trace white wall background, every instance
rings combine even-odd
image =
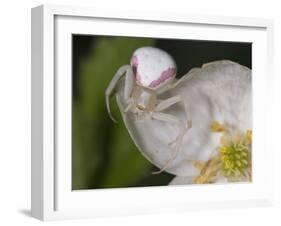
[[[0,46],[0,74],[1,78],[0,87],[0,171],[0,225],[38,225],[43,223],[29,216],[30,200],[30,85],[30,8],[45,3],[52,3],[48,0],[43,1],[27,0],[9,0],[1,3],[0,21],[1,25]],[[274,131],[274,136],[270,140],[275,150],[275,172],[270,177],[275,177],[276,203],[274,207],[265,208],[225,210],[202,211],[173,214],[123,217],[104,219],[82,220],[53,222],[47,223],[54,225],[148,225],[229,225],[251,225],[259,223],[270,225],[281,225],[281,214],[281,173],[280,136],[281,122],[280,118],[281,112],[281,70],[279,66],[281,59],[280,49],[281,43],[281,17],[279,1],[269,0],[254,1],[236,0],[232,1],[220,0],[203,1],[203,0],[184,1],[176,0],[171,1],[143,0],[103,0],[99,2],[95,0],[81,0],[77,2],[73,0],[57,0],[53,3],[71,5],[109,7],[119,9],[136,9],[143,10],[150,9],[154,11],[176,12],[197,14],[241,16],[271,18],[275,20],[275,92],[275,101],[276,107],[270,128]]]

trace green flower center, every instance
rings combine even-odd
[[[249,152],[250,154],[250,148],[247,144],[231,142],[228,146],[221,146],[219,149],[221,156],[222,169],[226,176],[231,177],[243,175],[245,175],[245,172],[249,166],[249,162],[250,157]]]

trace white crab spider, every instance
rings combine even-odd
[[[125,112],[132,111],[137,116],[144,114],[149,114],[152,119],[174,124],[178,125],[179,132],[176,138],[168,143],[170,145],[175,144],[174,155],[165,165],[159,172],[162,172],[177,155],[181,145],[181,142],[186,132],[191,126],[191,117],[188,110],[187,104],[181,95],[172,96],[164,100],[159,100],[156,96],[176,87],[181,81],[181,79],[175,82],[174,78],[175,78],[177,69],[176,64],[172,57],[169,54],[162,50],[154,47],[143,47],[136,50],[133,54],[129,65],[121,66],[116,73],[106,90],[106,104],[109,115],[114,122],[116,122],[111,113],[110,108],[109,98],[113,93],[121,77],[125,74],[124,99],[127,105],[123,111]],[[176,116],[162,112],[175,104],[183,101],[186,117],[186,121],[184,122],[179,119]]]

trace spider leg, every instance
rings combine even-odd
[[[180,131],[176,138],[171,142],[167,144],[170,145],[174,143],[175,143],[175,147],[173,156],[169,159],[165,165],[157,172],[154,172],[154,174],[160,173],[164,171],[169,165],[177,156],[180,150],[183,138],[187,131],[188,130],[192,127],[192,121],[191,116],[187,102],[179,95],[176,95],[160,102],[155,108],[153,113],[152,114],[152,118],[153,118],[170,123],[174,123],[179,125],[180,129]],[[164,113],[158,112],[164,110],[177,103],[178,103],[182,101],[183,103],[186,117],[187,121],[186,125],[183,126],[182,122],[179,119],[172,115]]]
[[[125,113],[129,111],[133,106],[134,108],[135,103],[134,105],[134,101],[133,98],[130,98],[127,103],[128,103],[126,107],[123,112]]]
[[[188,132],[186,131],[192,128],[192,122],[191,115],[189,111],[188,105],[187,105],[186,101],[182,101],[184,102],[184,106],[186,115],[187,123],[186,121],[185,132]],[[180,138],[180,133],[176,138],[168,143],[169,147],[170,146],[178,142]]]
[[[184,107],[186,117],[187,123],[186,125],[187,129],[193,128],[192,127],[192,115],[190,111],[190,108],[186,100],[182,99]]]
[[[116,121],[112,115],[110,107],[110,102],[109,98],[112,96],[119,81],[126,71],[125,83],[124,92],[124,98],[126,102],[127,102],[130,96],[134,86],[134,82],[133,73],[130,65],[125,65],[121,67],[117,70],[117,71],[113,78],[110,82],[107,88],[105,93],[106,99],[106,105],[108,113],[111,119],[115,122],[117,122]]]
[[[168,99],[162,101],[155,107],[154,111],[158,112],[166,109],[173,105],[182,101],[183,101],[185,113],[187,121],[185,128],[185,132],[192,127],[191,121],[191,114],[190,114],[187,102],[179,95],[176,95],[176,96],[168,98]],[[174,143],[178,142],[178,141],[180,138],[180,133],[174,140],[168,143],[170,145],[172,145]]]
[[[179,119],[174,116],[170,114],[159,112],[155,112],[157,111],[153,112],[152,111],[151,116],[152,118],[157,120],[165,122],[170,123],[181,125],[181,123]]]
[[[178,142],[177,140],[173,155],[160,170],[152,173],[153,174],[159,174],[166,170],[168,166],[169,166],[171,162],[175,160],[180,150],[181,144],[181,140],[182,142],[183,137],[185,134],[185,130],[183,130],[180,136]]]
[[[163,172],[169,165],[177,156],[179,152],[181,145],[182,140],[186,132],[186,128],[184,127],[182,127],[182,125],[181,121],[174,116],[166,113],[158,112],[153,112],[151,115],[151,117],[160,121],[166,122],[169,123],[173,123],[179,125],[181,130],[178,136],[177,135],[177,140],[173,155],[162,168],[158,171],[153,173],[153,174],[157,174]]]
[[[125,81],[124,94],[124,98],[127,103],[129,99],[130,99],[133,89],[135,85],[135,81],[133,71],[131,67],[128,67],[128,68],[126,72]]]
[[[171,97],[165,100],[163,100],[156,106],[154,110],[158,112],[161,111],[162,111],[179,102],[183,100],[182,99],[180,95],[176,95],[176,96]]]

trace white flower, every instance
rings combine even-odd
[[[184,76],[191,78],[181,82],[178,87],[159,96],[159,98],[165,99],[170,96],[181,95],[185,98],[192,118],[192,128],[186,132],[181,145],[180,150],[176,157],[171,161],[165,171],[178,176],[171,184],[177,184],[181,179],[185,178],[186,183],[194,183],[194,179],[202,172],[202,165],[214,163],[219,152],[218,148],[221,144],[221,133],[215,133],[210,130],[211,125],[215,121],[219,122],[232,131],[238,131],[242,133],[252,128],[252,120],[251,115],[252,111],[251,100],[251,70],[234,62],[224,60],[206,64],[199,68],[193,69]],[[125,102],[123,97],[124,89],[124,81],[122,80],[117,88],[117,102],[121,112],[125,124],[131,137],[140,151],[151,163],[160,168],[166,165],[169,160],[173,157],[173,146],[169,144],[178,134],[178,127],[171,123],[167,123],[152,119],[148,113],[142,115],[137,117],[131,112],[124,113]],[[178,103],[167,110],[166,111],[184,121],[184,107],[182,103]],[[201,169],[198,165],[202,164]],[[210,163],[207,161],[214,161]]]

